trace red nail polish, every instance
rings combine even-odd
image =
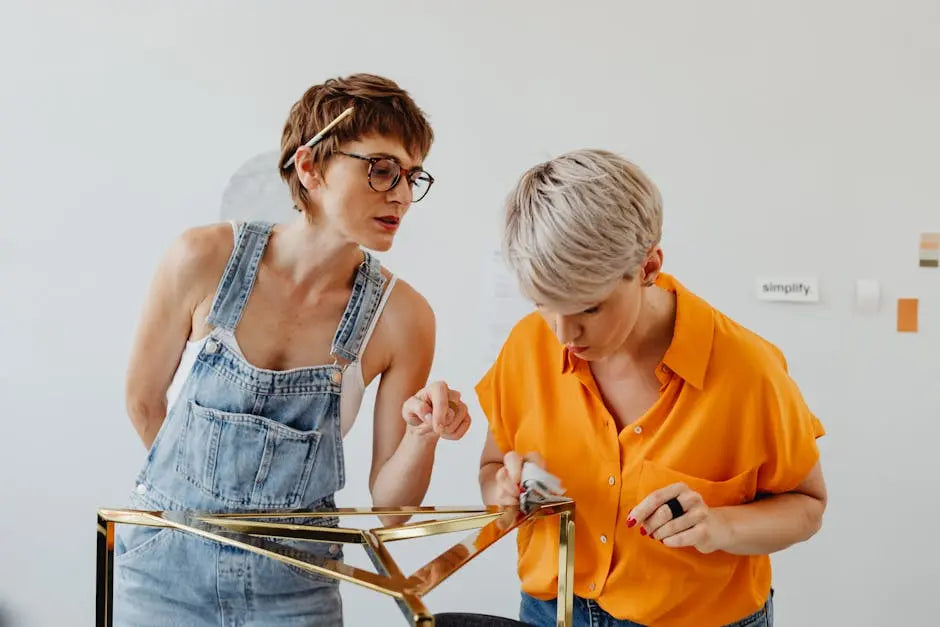
[[[641,526],[640,531],[641,536],[646,536],[647,534],[647,532],[645,528]]]
[[[628,518],[627,523],[627,528],[631,528],[635,526],[637,521],[633,518]]]

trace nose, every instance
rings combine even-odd
[[[555,321],[555,329],[556,335],[561,343],[566,344],[575,344],[581,333],[581,328],[571,317],[558,315]]]
[[[406,207],[413,202],[413,190],[404,173],[402,173],[401,177],[394,187],[387,192],[387,197],[390,201],[401,203]]]

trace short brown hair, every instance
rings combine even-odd
[[[285,169],[284,165],[302,144],[307,141],[350,106],[355,106],[354,114],[331,129],[324,139],[312,148],[314,162],[322,174],[324,163],[340,144],[358,139],[372,133],[394,137],[400,140],[409,153],[426,157],[433,141],[433,132],[423,112],[412,99],[408,93],[391,80],[380,76],[360,73],[343,78],[332,78],[319,85],[311,86],[292,107],[283,129],[279,165],[281,178],[288,184],[295,206],[300,211],[307,199],[306,190],[300,182],[295,166]]]

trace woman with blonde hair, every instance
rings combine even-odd
[[[522,462],[534,459],[562,481],[566,495],[576,500],[575,625],[660,626],[772,625],[771,553],[810,538],[820,527],[827,497],[816,441],[825,431],[805,403],[779,349],[722,314],[663,271],[662,204],[657,188],[637,166],[605,150],[582,150],[558,156],[527,171],[507,200],[504,251],[524,293],[539,309],[515,325],[496,361],[476,387],[490,432],[481,457],[480,484],[487,504],[518,505]],[[534,625],[555,625],[557,578],[557,523],[545,518],[522,527],[518,536],[518,571],[522,586],[521,620]]]

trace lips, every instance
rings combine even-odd
[[[584,346],[579,346],[567,345],[567,349],[571,352],[576,353],[582,353],[586,351],[588,347]]]
[[[375,219],[379,227],[390,233],[396,232],[400,223],[400,219],[395,216],[382,216]]]

